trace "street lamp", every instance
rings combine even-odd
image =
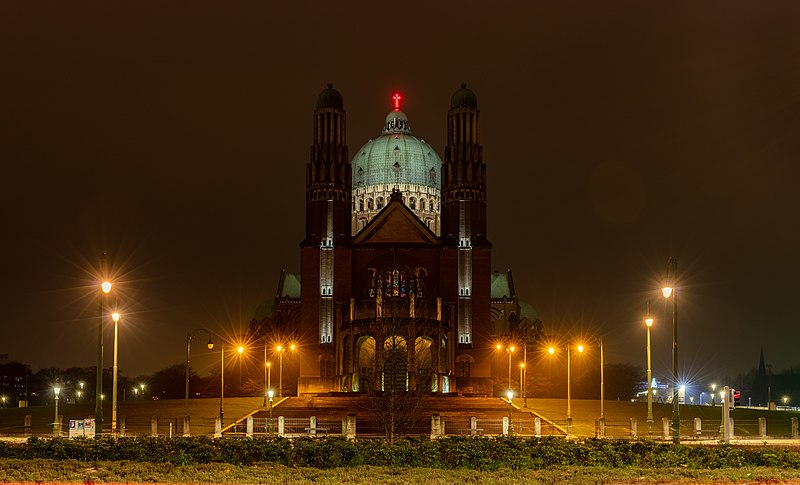
[[[53,436],[60,436],[60,424],[58,418],[58,405],[60,389],[59,387],[54,387],[53,391],[54,391],[55,415],[53,426]]]
[[[515,351],[515,346],[509,346],[505,348],[505,350],[508,356],[508,375],[507,388],[510,389],[511,385],[512,362],[511,361],[513,352]],[[498,351],[502,350],[503,346],[497,343],[496,348]]]
[[[680,443],[680,411],[678,393],[678,314],[677,293],[675,286],[677,279],[677,261],[674,257],[670,257],[668,264],[667,278],[665,285],[662,289],[663,296],[667,299],[672,298],[673,304],[673,391],[672,438],[673,443]]]
[[[271,388],[267,390],[267,395],[269,399],[269,430],[270,434],[272,433],[273,419],[273,402],[274,392]]]
[[[145,398],[144,390],[145,388],[145,383],[140,383],[139,386],[141,394],[142,400],[146,399]]]
[[[507,396],[509,405],[509,409],[508,428],[509,435],[513,434],[512,414],[513,408],[513,390],[509,388],[507,391]]]
[[[265,397],[271,389],[271,362],[266,362],[267,380],[267,385],[266,389],[269,390],[265,393]]]
[[[103,373],[103,365],[104,343],[103,334],[104,312],[104,296],[111,292],[112,284],[108,281],[103,281],[100,286],[101,290],[99,301],[98,341],[97,358],[96,381],[95,408],[95,420],[98,438],[102,433],[103,410],[102,403]],[[104,271],[106,257],[105,252],[101,256],[101,265]]]
[[[191,340],[198,334],[204,332],[211,335],[209,331],[203,328],[199,328],[187,334],[187,348],[186,353],[185,376],[185,409],[184,415],[187,419],[190,416],[188,407],[189,399],[190,364]],[[213,349],[214,344],[210,337],[206,346],[209,350]]]
[[[711,403],[712,407],[715,406],[715,397],[717,384],[713,383],[711,385],[712,392],[711,393]]]
[[[5,396],[0,396],[0,400],[2,401],[2,407],[5,408],[6,406],[7,397],[4,395]]]
[[[520,364],[520,392],[523,396],[524,398],[524,389],[523,384],[525,367],[525,363],[523,362],[521,363]]]
[[[283,389],[282,378],[283,374],[282,370],[283,354],[287,348],[281,345],[276,346],[276,350],[279,354],[279,383],[278,396],[283,398]],[[294,351],[296,346],[292,343],[289,347],[289,350]]]
[[[645,320],[646,328],[646,342],[647,364],[647,417],[648,433],[651,435],[654,422],[652,404],[653,406],[652,378],[651,355],[651,328],[654,322],[654,321],[650,314],[650,303],[648,300],[647,305],[647,312]]]
[[[112,314],[112,319],[114,322],[114,335],[112,385],[112,436],[117,430],[117,394],[118,372],[118,323],[120,319],[120,315],[117,311]]]
[[[571,418],[571,354],[570,345],[567,345],[567,419],[570,420]],[[576,346],[576,348],[580,354],[584,351],[584,347],[581,343]],[[555,353],[556,348],[551,346],[548,349],[549,354],[552,355]]]

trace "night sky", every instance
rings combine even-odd
[[[98,256],[106,250],[123,316],[120,338],[120,372],[133,378],[184,360],[186,331],[202,326],[230,334],[244,330],[260,302],[274,295],[281,268],[299,272],[299,244],[304,234],[304,186],[316,96],[331,81],[344,97],[350,154],[380,133],[393,91],[402,92],[413,133],[442,154],[450,95],[465,81],[478,97],[488,178],[489,239],[493,242],[493,268],[512,271],[518,295],[536,307],[547,331],[564,339],[604,336],[606,361],[645,365],[644,303],[653,300],[653,373],[660,378],[671,373],[671,309],[658,292],[670,255],[678,259],[681,375],[696,384],[756,367],[761,347],[775,372],[799,365],[800,224],[800,5],[796,2],[340,2],[5,2],[0,3],[0,208],[2,223],[0,274],[0,353],[38,368],[96,365]],[[213,362],[198,347],[197,370],[206,372]],[[111,366],[110,333],[107,329],[106,366]]]

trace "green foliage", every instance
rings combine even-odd
[[[502,469],[531,470],[570,466],[616,469],[638,467],[652,469],[680,468],[686,470],[759,467],[800,469],[800,452],[793,448],[741,447],[727,445],[705,446],[688,446],[639,441],[634,442],[590,439],[583,441],[570,441],[554,437],[524,439],[511,437],[449,437],[436,440],[421,438],[401,438],[390,442],[378,440],[349,440],[339,437],[290,439],[265,437],[212,439],[208,437],[165,437],[80,439],[44,438],[31,437],[26,443],[0,443],[0,459],[42,459],[61,460],[160,463],[183,465],[223,463],[237,466],[270,463],[283,466],[325,469],[366,466],[386,466],[394,468],[411,468],[468,469],[489,472]]]

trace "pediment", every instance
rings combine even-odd
[[[355,236],[354,243],[361,244],[393,244],[397,243],[416,244],[438,244],[438,238],[422,221],[401,202],[393,200]]]

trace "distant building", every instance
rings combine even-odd
[[[2,399],[5,398],[4,407],[17,407],[19,402],[27,400],[27,388],[29,369],[25,364],[8,359],[8,354],[0,354],[0,403],[2,403]]]
[[[313,143],[306,169],[306,233],[301,245],[301,274],[282,272],[275,298],[261,304],[250,324],[252,337],[297,344],[297,352],[285,355],[286,392],[364,392],[383,389],[389,384],[422,391],[497,394],[507,387],[509,347],[514,346],[520,351],[513,356],[515,390],[518,394],[517,366],[523,357],[522,344],[532,345],[542,336],[542,323],[533,307],[516,296],[511,272],[491,271],[491,244],[487,236],[487,205],[486,168],[480,137],[480,114],[475,94],[464,85],[453,94],[447,116],[447,140],[443,161],[432,147],[413,135],[398,94],[377,138],[368,141],[350,157],[346,137],[346,116],[342,95],[330,86],[319,95],[314,113]]]

